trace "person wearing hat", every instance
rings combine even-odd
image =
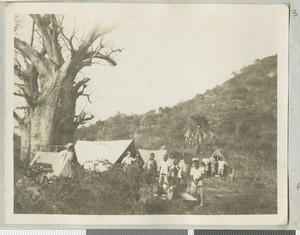
[[[75,152],[74,145],[73,143],[70,143],[66,144],[66,150],[61,151],[60,154],[60,161],[57,168],[53,171],[56,176],[60,176],[69,178],[73,178],[74,173],[72,167],[72,161],[73,161],[75,157]]]
[[[192,159],[193,165],[192,169],[191,167],[190,176],[192,181],[191,186],[191,194],[195,196],[197,200],[197,207],[202,206],[204,205],[203,200],[203,183],[202,181],[205,176],[205,170],[204,166],[200,166],[200,161],[198,158],[194,158]]]

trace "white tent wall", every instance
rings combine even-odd
[[[138,152],[136,148],[133,140],[119,140],[115,141],[77,141],[75,145],[75,150],[78,161],[81,165],[88,161],[101,161],[108,160],[111,164],[120,163],[125,156],[127,151],[130,151],[132,156],[135,157],[137,154],[141,161],[143,161]]]

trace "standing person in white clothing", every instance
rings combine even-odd
[[[74,170],[72,166],[72,162],[74,162],[75,154],[74,144],[72,143],[68,143],[66,146],[67,149],[62,151],[59,153],[61,162],[60,163],[59,167],[54,170],[54,174],[57,176],[60,176],[69,178],[73,178],[74,174]]]
[[[133,162],[137,160],[137,158],[135,158],[131,157],[131,152],[128,151],[126,154],[126,155],[123,159],[121,163],[122,164],[124,165],[124,170],[128,170],[129,168],[129,166],[131,166]]]
[[[180,170],[179,168],[178,178],[180,179],[181,190],[184,192],[186,191],[187,187],[188,170],[188,163],[187,158],[185,155],[181,161],[180,160],[179,166]]]
[[[168,184],[168,180],[169,168],[170,167],[168,161],[167,162],[168,158],[167,155],[165,155],[163,156],[163,160],[160,164],[159,171],[160,171],[159,176],[159,183],[160,183],[162,187],[164,183],[167,184]]]
[[[225,175],[224,174],[224,168],[226,163],[225,162],[223,159],[224,158],[220,158],[218,161],[218,174],[221,176]]]
[[[191,187],[191,194],[195,196],[197,199],[197,207],[202,206],[204,205],[203,200],[203,183],[202,181],[205,176],[205,170],[204,166],[200,166],[200,161],[198,158],[194,158],[192,159],[193,163],[193,167],[191,169],[190,174],[192,182]]]
[[[204,162],[206,176],[210,175],[209,174],[210,166],[210,162],[209,158],[205,157],[202,159],[203,164]]]

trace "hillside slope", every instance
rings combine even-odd
[[[78,129],[77,134],[77,139],[94,140],[105,140],[134,138],[139,147],[149,149],[157,149],[164,145],[174,153],[181,154],[186,153],[190,160],[195,154],[200,157],[209,156],[217,149],[224,149],[230,162],[237,172],[237,176],[234,182],[226,180],[222,182],[210,179],[207,180],[209,201],[220,196],[222,200],[216,199],[218,204],[210,204],[207,211],[189,211],[196,214],[208,213],[215,214],[221,213],[239,214],[276,213],[277,209],[277,127],[277,56],[275,55],[257,61],[252,64],[243,68],[238,72],[233,72],[231,78],[224,83],[211,90],[207,90],[204,94],[199,94],[192,99],[178,104],[173,107],[160,108],[158,113],[153,110],[141,115],[131,115],[119,114],[104,121],[99,121],[93,125]],[[204,139],[201,144],[200,153],[196,154],[196,150],[185,142],[184,135],[187,129],[187,121],[189,117],[199,117],[207,121],[207,127],[212,135],[208,138]],[[226,188],[228,192],[221,196],[217,193],[220,188]],[[178,213],[187,213],[186,209],[179,209]]]
[[[173,107],[160,108],[158,113],[152,110],[142,115],[131,115],[119,114],[104,121],[99,121],[95,124],[81,128],[77,132],[77,138],[89,140],[107,140],[135,138],[136,142],[143,148],[154,149],[159,148],[165,144],[169,149],[183,151],[187,148],[184,137],[188,117],[195,116],[203,116],[207,118],[208,122],[209,130],[213,133],[214,137],[208,141],[204,141],[201,148],[203,154],[210,154],[217,148],[226,148],[233,149],[244,155],[251,154],[268,161],[276,161],[276,156],[277,90],[277,56],[271,56],[261,60],[257,60],[251,65],[245,67],[238,73],[234,73],[233,77],[223,84],[196,96],[192,99],[178,104]]]

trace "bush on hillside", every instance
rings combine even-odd
[[[107,171],[102,173],[98,172],[82,173],[73,179],[67,178],[59,178],[53,177],[51,183],[46,183],[40,180],[41,173],[37,175],[35,167],[33,172],[29,172],[28,176],[23,175],[18,181],[15,186],[15,197],[14,202],[15,208],[15,213],[25,213],[27,214],[34,213],[53,214],[51,213],[76,214],[125,214],[129,213],[132,207],[139,198],[140,179],[143,179],[142,172],[134,166],[125,168],[120,165],[114,165]]]

